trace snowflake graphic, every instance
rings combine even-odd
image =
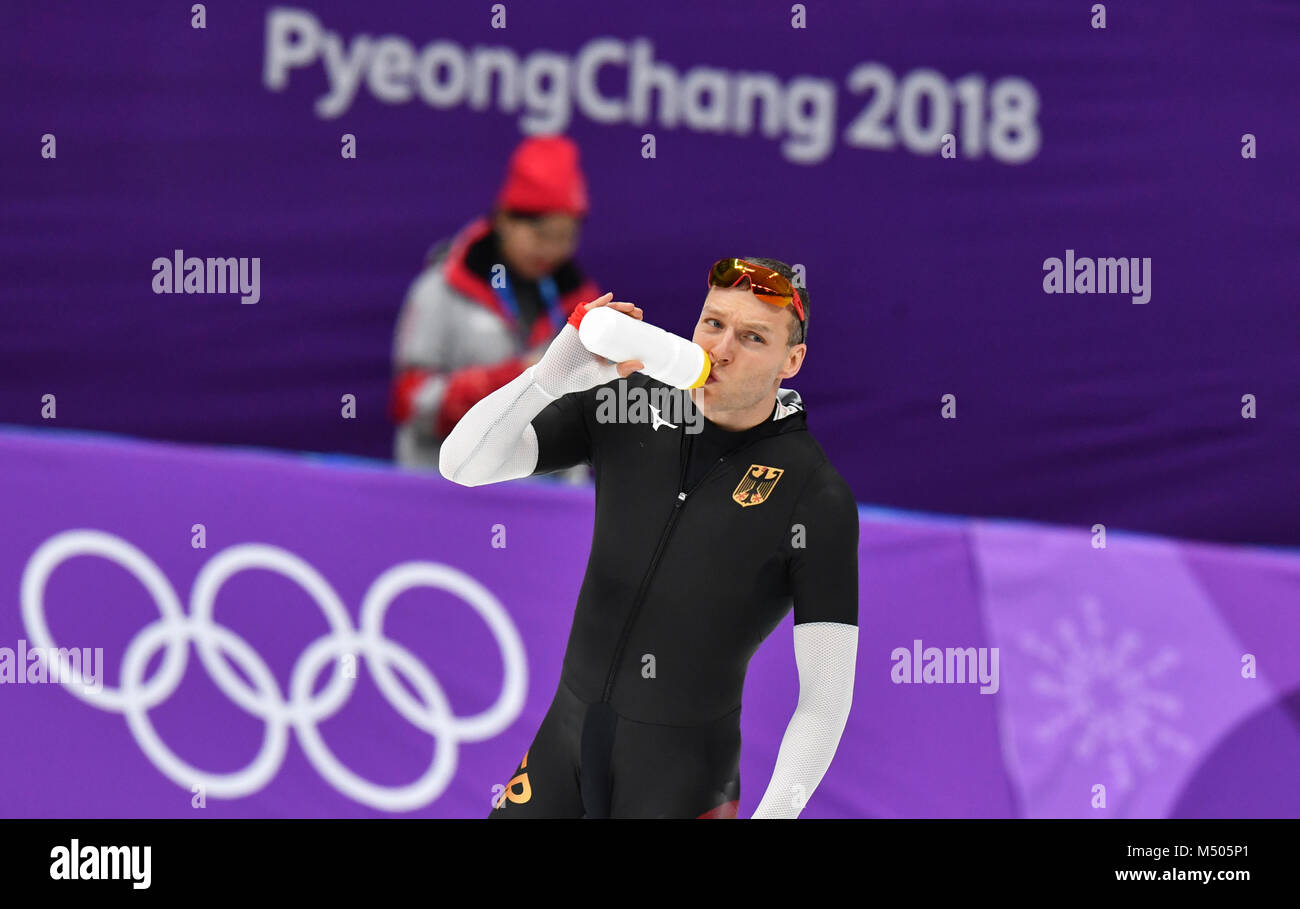
[[[1136,778],[1135,767],[1148,774],[1158,769],[1157,744],[1186,757],[1194,750],[1191,740],[1165,721],[1182,713],[1181,699],[1150,684],[1180,662],[1178,652],[1169,646],[1139,664],[1137,657],[1142,641],[1136,629],[1120,630],[1109,643],[1097,597],[1081,597],[1082,627],[1074,617],[1064,615],[1055,623],[1055,640],[1045,640],[1030,629],[1021,631],[1016,640],[1021,651],[1046,665],[1050,671],[1037,670],[1030,676],[1030,689],[1055,704],[1047,718],[1031,727],[1035,742],[1048,744],[1068,733],[1073,734],[1072,756],[1084,762],[1102,761],[1115,788],[1124,793],[1132,789]]]

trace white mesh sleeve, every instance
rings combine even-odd
[[[536,384],[554,399],[573,392],[583,391],[619,378],[617,366],[588,350],[579,339],[578,329],[567,323],[551,343],[543,357],[534,367]]]
[[[850,710],[855,674],[858,626],[840,623],[816,622],[794,625],[794,645],[800,687],[797,707],[783,738],[772,777],[753,819],[796,818],[821,781],[837,749]]]
[[[538,441],[531,422],[548,404],[566,394],[591,388],[620,377],[616,365],[588,351],[579,340],[577,329],[567,323],[540,360],[509,383],[478,401],[456,425],[442,444],[439,453],[439,469],[444,477],[465,486],[476,486],[530,476],[538,461]]]

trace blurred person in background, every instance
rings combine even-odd
[[[573,257],[589,204],[577,146],[564,136],[527,137],[514,150],[493,211],[435,245],[426,256],[424,269],[409,289],[398,320],[393,351],[394,371],[389,414],[397,426],[394,457],[401,465],[437,471],[441,443],[472,406],[537,362],[575,307],[601,295],[598,287],[579,267]],[[585,464],[564,472],[562,478],[575,483],[589,476]]]

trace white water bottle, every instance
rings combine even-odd
[[[607,306],[589,309],[582,318],[579,327],[579,338],[587,349],[616,363],[628,360],[640,360],[646,367],[640,371],[668,385],[681,389],[695,388],[704,385],[712,365],[706,351],[699,345]]]

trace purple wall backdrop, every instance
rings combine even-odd
[[[1300,4],[1267,0],[1111,5],[1105,30],[1091,28],[1089,5],[1045,2],[810,5],[806,29],[791,29],[789,4],[663,2],[645,8],[587,0],[510,5],[507,29],[491,28],[489,5],[400,2],[294,4],[354,51],[356,35],[402,37],[419,53],[434,41],[509,48],[526,62],[547,51],[569,60],[603,45],[630,54],[639,40],[681,76],[699,68],[771,74],[789,99],[804,80],[821,80],[835,109],[809,101],[764,132],[708,124],[626,114],[602,121],[576,104],[559,120],[459,99],[437,108],[417,90],[403,103],[382,101],[368,76],[334,117],[315,110],[331,84],[320,58],[286,71],[282,91],[267,86],[269,5],[209,5],[206,29],[192,29],[187,5],[5,4],[0,13],[0,177],[4,212],[0,248],[0,422],[40,425],[42,395],[57,395],[57,425],[161,438],[387,456],[391,438],[385,415],[390,339],[397,309],[427,247],[487,208],[513,144],[527,131],[565,131],[581,143],[595,208],[579,256],[602,285],[643,307],[649,320],[687,334],[699,310],[705,266],[719,254],[770,254],[805,266],[816,305],[807,367],[792,383],[810,403],[810,425],[862,501],[926,510],[1136,529],[1187,538],[1300,545],[1294,309],[1300,281],[1300,192],[1297,187]],[[151,261],[179,249],[190,255],[261,258],[261,300],[151,293]],[[1043,262],[1070,249],[1080,256],[1151,257],[1151,301],[1138,306],[1123,294],[1051,296],[1042,291]],[[994,113],[1024,97],[1011,79],[1026,80],[1038,99],[1030,130],[1001,132]],[[595,84],[606,100],[628,95],[628,65],[606,62]],[[951,110],[959,155],[945,160],[925,133]],[[883,95],[864,90],[872,75],[895,88],[874,131],[862,118]],[[357,395],[358,419],[339,419],[342,395]],[[957,395],[957,420],[939,419],[942,395]],[[340,158],[342,134],[356,135],[357,160]],[[1258,418],[1241,418],[1244,394],[1257,396]],[[1242,157],[1244,133],[1256,135],[1258,158]],[[655,134],[657,157],[641,157],[643,134]],[[57,158],[41,157],[43,135],[56,138]],[[855,147],[867,132],[893,147]],[[800,137],[824,122],[827,143]]]
[[[24,432],[0,433],[0,493],[7,505],[0,556],[0,648],[57,646],[104,648],[103,688],[90,704],[62,685],[0,681],[0,817],[374,816],[388,811],[431,817],[482,817],[528,747],[553,693],[586,559],[572,544],[591,535],[591,492],[537,480],[470,489],[397,471],[321,463],[289,456]],[[926,520],[866,512],[861,524],[859,657],[852,715],[829,772],[803,812],[804,817],[1289,817],[1300,816],[1300,734],[1294,711],[1300,692],[1300,556],[1115,533],[1099,551],[1087,532],[1010,522]],[[314,723],[271,738],[263,776],[239,776],[260,752],[276,704],[285,703],[310,644],[331,630],[321,606],[286,574],[296,563],[339,599],[335,640],[362,624],[362,605],[376,580],[404,563],[436,564],[462,584],[481,584],[516,652],[499,648],[487,623],[459,596],[424,586],[398,592],[382,622],[386,659],[409,653],[431,690],[404,716],[376,684],[370,658],[358,659],[355,688]],[[798,693],[789,616],[751,662],[742,711],[741,817],[751,816],[765,789]],[[895,683],[893,651],[922,647],[998,648],[997,689],[983,694],[976,684]],[[242,682],[214,676],[189,640],[213,640],[265,689],[261,705],[236,702]],[[80,549],[51,550],[68,540],[93,547],[97,541],[157,568],[157,597],[121,566]],[[211,624],[195,621],[202,579],[225,564],[232,572],[216,589]],[[125,704],[112,704],[133,651],[143,662],[145,685],[126,685]],[[469,726],[506,691],[519,695],[478,730]],[[169,679],[164,644],[171,638],[189,660]],[[250,543],[273,548],[278,571],[260,569]],[[175,618],[161,626],[159,601],[172,596]],[[192,786],[206,785],[206,809],[191,808]],[[194,524],[204,524],[206,549],[192,547]],[[497,523],[506,525],[506,548],[491,545]],[[1242,677],[1243,655],[1253,659],[1257,676]],[[1093,805],[1097,784],[1106,787],[1106,807]],[[324,661],[318,689],[334,676]]]

